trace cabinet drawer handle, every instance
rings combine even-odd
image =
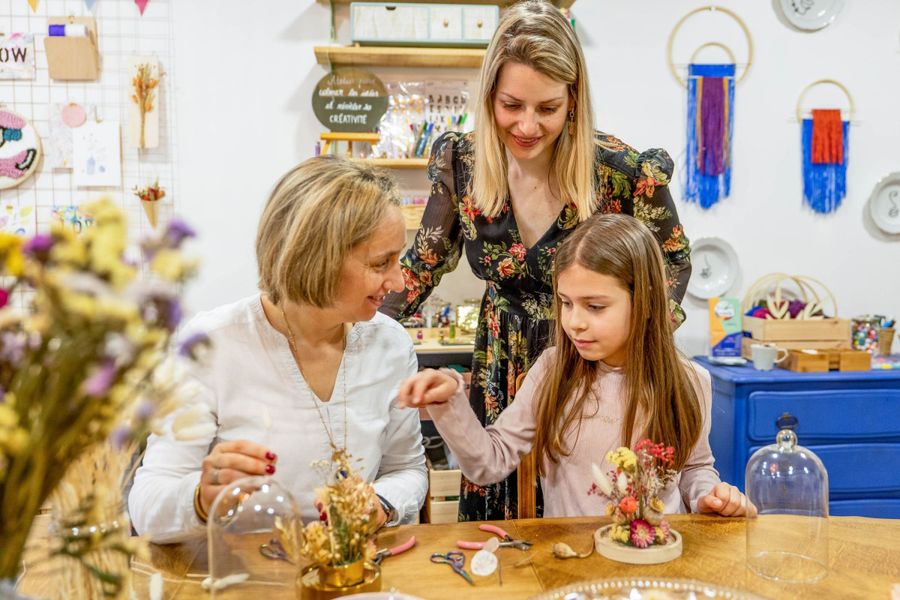
[[[443,21],[443,26],[444,28],[448,28],[449,26],[449,19],[445,18]]]
[[[477,28],[479,28],[479,29],[483,27],[483,22],[482,20],[478,20],[476,23]]]

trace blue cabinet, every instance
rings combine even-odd
[[[798,441],[818,454],[828,472],[831,514],[900,519],[900,371],[797,373],[785,370],[757,371],[751,367],[716,366],[703,357],[696,357],[696,361],[711,373],[713,394],[710,443],[721,478],[743,490],[745,466],[750,456],[759,448],[774,442],[777,418],[787,411],[798,418]]]

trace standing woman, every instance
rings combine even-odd
[[[640,154],[611,135],[594,131],[587,73],[582,51],[571,25],[551,3],[533,0],[514,5],[506,11],[490,44],[482,67],[474,133],[446,133],[435,142],[427,172],[433,188],[413,246],[401,260],[406,291],[388,296],[383,311],[399,319],[414,313],[442,278],[457,266],[463,246],[474,274],[486,281],[475,345],[470,403],[482,424],[491,425],[514,398],[519,382],[549,341],[553,304],[551,265],[558,245],[582,222],[596,212],[623,213],[637,217],[655,234],[667,263],[672,324],[683,322],[684,314],[679,305],[690,275],[689,247],[667,186],[674,165],[665,150],[655,149]],[[510,519],[519,516],[516,473],[499,483],[481,487],[463,478],[459,515],[462,520]]]

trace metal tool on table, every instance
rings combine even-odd
[[[406,542],[392,548],[379,550],[374,557],[373,561],[376,565],[380,565],[385,558],[398,555],[410,549],[415,546],[416,542],[415,536],[411,536]]]
[[[513,547],[523,551],[528,551],[533,544],[529,541],[512,538],[507,532],[498,526],[487,524],[481,524],[479,530],[495,534],[501,539],[499,547]],[[459,548],[473,550],[481,550],[484,546],[484,542],[473,542],[460,540],[456,543]]]
[[[475,586],[474,582],[469,574],[463,567],[465,560],[465,556],[462,552],[456,551],[452,551],[445,553],[432,553],[430,562],[450,565],[453,571],[465,579],[469,584]]]
[[[259,553],[266,558],[273,560],[282,560],[287,562],[293,564],[291,560],[280,541],[276,538],[272,538],[266,543],[261,543],[259,546]]]

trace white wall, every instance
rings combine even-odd
[[[776,16],[776,1],[719,0],[719,4],[740,14],[752,33],[755,52],[751,71],[736,93],[732,196],[707,212],[681,202],[679,171],[671,185],[688,237],[718,236],[730,242],[740,256],[742,275],[730,294],[739,296],[759,276],[776,270],[813,276],[823,280],[835,293],[842,317],[871,312],[900,315],[900,236],[882,236],[864,217],[864,205],[878,179],[900,168],[900,4],[894,0],[848,1],[836,23],[811,35],[790,29]],[[327,72],[315,62],[312,47],[328,43],[330,22],[327,4],[306,0],[273,0],[253,6],[237,0],[184,0],[175,7],[179,177],[179,206],[200,231],[201,277],[189,293],[189,309],[201,310],[250,293],[255,289],[254,235],[260,208],[280,174],[310,154],[321,128],[311,111],[312,87]],[[599,128],[615,134],[637,148],[665,147],[679,163],[684,159],[684,93],[666,69],[665,44],[672,27],[683,14],[706,3],[686,0],[577,0],[574,11],[589,67]],[[857,113],[850,135],[847,199],[835,214],[818,216],[803,206],[798,123],[792,121],[795,101],[806,84],[821,78],[839,79],[853,92]],[[686,23],[675,45],[676,62],[683,63],[703,41],[724,41],[745,63],[746,49],[739,30],[723,16],[703,15]],[[686,299],[689,321],[678,333],[680,345],[691,354],[705,352],[707,324],[705,303]],[[442,283],[439,293],[452,300],[479,295],[480,286],[464,265]],[[827,87],[810,93],[804,106],[844,106],[844,100]],[[402,69],[373,69],[384,79],[422,75]],[[426,76],[445,78],[475,77],[473,71],[430,71]],[[401,184],[422,189],[422,173],[403,173]],[[348,41],[343,10],[339,15],[339,40]],[[713,48],[700,55],[704,61],[721,59]]]

